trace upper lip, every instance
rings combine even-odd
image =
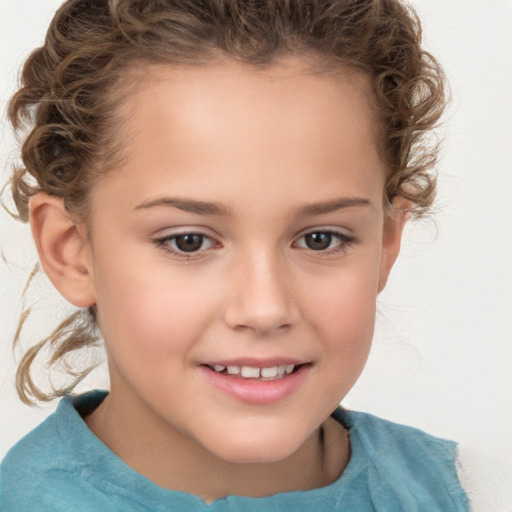
[[[227,359],[223,359],[212,361],[203,362],[202,365],[210,366],[212,367],[216,365],[231,366],[244,366],[260,368],[266,368],[283,365],[290,365],[292,364],[296,366],[306,364],[308,361],[299,360],[294,358],[284,357],[260,358],[242,357],[244,358]]]

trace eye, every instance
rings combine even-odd
[[[195,252],[201,250],[206,243],[206,237],[203,235],[191,233],[191,234],[176,235],[171,239],[177,249],[183,252]]]
[[[214,240],[210,237],[204,234],[198,233],[184,233],[178,234],[171,235],[155,240],[155,244],[160,247],[169,252],[180,255],[186,255],[204,251],[213,247],[214,245]]]
[[[299,238],[295,245],[296,247],[308,249],[319,252],[321,251],[338,250],[342,250],[354,242],[354,238],[339,232],[326,230],[322,231],[316,231],[308,233]]]

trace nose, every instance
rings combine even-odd
[[[269,335],[292,328],[300,320],[300,310],[297,303],[297,298],[293,293],[291,280],[284,264],[269,255],[261,253],[245,258],[232,269],[229,285],[229,301],[225,310],[225,322],[230,328],[241,331],[251,331],[260,337]]]

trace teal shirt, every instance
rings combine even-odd
[[[368,414],[347,411],[339,407],[332,415],[350,431],[351,458],[341,477],[330,485],[318,489],[283,493],[261,498],[228,496],[207,505],[198,497],[190,494],[163,489],[130,468],[94,435],[81,418],[96,408],[105,396],[105,392],[96,391],[75,397],[68,397],[61,400],[55,413],[24,438],[7,454],[0,468],[0,511],[5,512],[162,512],[177,511],[181,512],[262,511],[409,512],[460,512],[468,510],[467,496],[458,481],[454,464],[456,453],[455,443],[430,436],[419,430],[385,421]]]

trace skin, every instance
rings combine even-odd
[[[385,215],[383,204],[385,173],[379,157],[377,123],[370,108],[370,88],[365,77],[351,72],[335,76],[313,73],[297,61],[285,60],[263,71],[228,62],[211,67],[179,68],[156,66],[122,108],[127,116],[127,157],[122,167],[98,181],[91,194],[91,215],[86,224],[72,223],[60,200],[40,193],[31,199],[31,225],[43,266],[54,284],[68,300],[81,308],[96,304],[100,329],[105,340],[111,378],[111,394],[86,421],[95,434],[133,468],[163,487],[194,493],[209,502],[229,494],[258,496],[328,485],[341,474],[351,454],[346,431],[329,416],[356,381],[365,364],[373,335],[376,302],[398,253],[405,214]],[[289,357],[308,363],[304,378],[289,396],[270,404],[246,404],[212,385],[205,375],[203,363],[245,357],[262,358]],[[178,255],[175,236],[185,233],[206,234],[197,252]],[[336,232],[326,249],[311,249],[305,234]],[[190,200],[216,204],[198,209]],[[399,198],[394,206],[401,211],[409,205]]]

